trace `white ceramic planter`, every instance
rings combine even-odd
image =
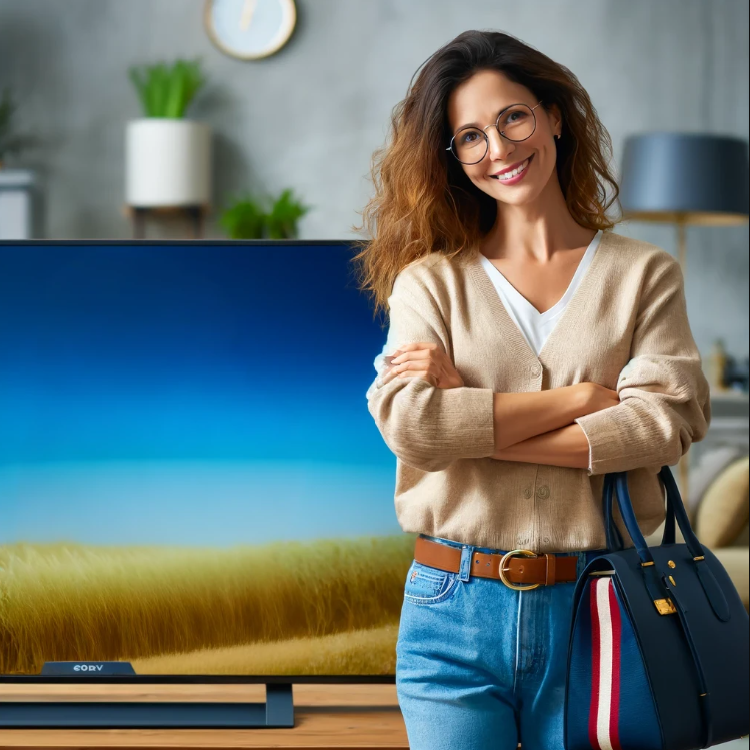
[[[211,130],[207,124],[188,120],[165,118],[142,118],[126,123],[126,203],[132,206],[146,207],[165,206],[200,205],[209,204],[211,196]]]

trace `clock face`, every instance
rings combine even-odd
[[[227,54],[246,60],[263,58],[275,53],[284,45],[291,35],[296,21],[296,11],[294,0],[206,0],[205,13],[205,25],[210,37],[216,46]]]

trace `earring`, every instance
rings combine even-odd
[[[561,137],[560,133],[559,135],[558,133],[555,137],[559,140]]]

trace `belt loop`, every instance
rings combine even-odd
[[[461,552],[461,557],[459,575],[459,580],[466,582],[468,581],[471,575],[471,567],[475,546],[467,545],[462,545]]]
[[[548,586],[555,585],[556,581],[556,557],[554,553],[545,553],[546,563],[546,569],[545,584]]]

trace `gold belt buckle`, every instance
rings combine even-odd
[[[507,559],[517,555],[522,555],[528,557],[538,557],[538,555],[531,550],[517,549],[508,552],[501,558],[499,570],[500,579],[508,588],[521,591],[534,589],[542,585],[538,583],[524,586],[518,586],[507,580],[504,574],[508,570],[504,567]]]

